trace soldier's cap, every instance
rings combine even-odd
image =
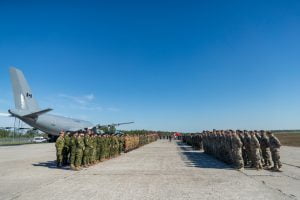
[[[273,133],[271,131],[267,131],[267,134],[270,135]]]

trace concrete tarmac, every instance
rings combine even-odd
[[[272,200],[281,199],[300,199],[300,148],[286,147],[282,148],[283,173],[247,169],[241,172],[235,170],[200,151],[194,151],[189,147],[173,141],[160,140],[118,157],[104,162],[78,172],[67,169],[55,169],[55,149],[54,144],[40,144],[0,147],[0,200],[10,200],[14,199],[27,200],[44,199],[63,200],[102,199],[126,200],[157,199],[165,200],[200,199],[218,199],[222,200],[243,199],[268,199]]]

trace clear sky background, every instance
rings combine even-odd
[[[215,1],[211,0],[185,1],[164,1],[73,1],[56,3],[43,1],[0,1],[0,111],[5,112],[9,108],[14,106],[8,71],[9,66],[16,66],[23,71],[41,107],[54,107],[53,113],[103,123],[135,121],[135,124],[122,127],[128,129],[141,129],[187,131],[200,131],[204,129],[225,129],[229,128],[254,129],[300,129],[300,1],[261,1]],[[11,124],[12,121],[0,116],[0,124]]]

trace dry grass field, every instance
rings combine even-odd
[[[298,132],[278,132],[274,134],[279,138],[279,139],[282,144],[282,145],[291,146],[300,147],[300,131]]]

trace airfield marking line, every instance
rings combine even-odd
[[[300,166],[290,164],[283,162],[282,161],[283,164],[288,165],[293,167],[300,168]]]

